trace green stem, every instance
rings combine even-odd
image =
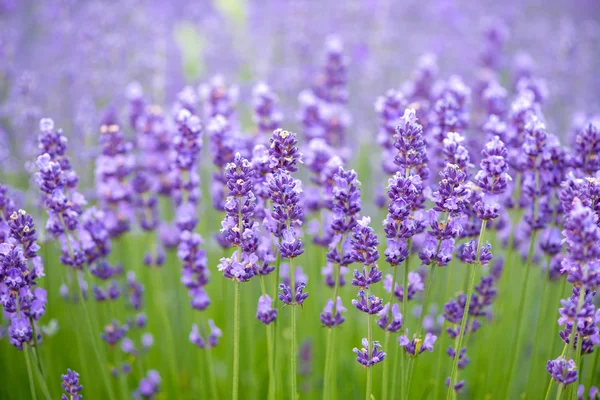
[[[23,351],[25,355],[28,376],[31,395],[33,400],[37,400],[37,397],[35,389],[35,385],[33,377],[31,363],[27,345],[25,344],[23,347]]]
[[[373,349],[372,332],[372,325],[371,318],[372,320],[370,313],[367,316],[367,322],[368,332],[367,336],[368,344],[367,349],[371,354]],[[367,376],[366,393],[366,397],[365,395],[366,400],[370,400],[372,391],[372,365],[367,368]],[[368,300],[368,295],[367,298]]]
[[[553,381],[551,378],[546,392],[545,400],[549,400],[552,388],[553,382]]]
[[[332,338],[332,334],[333,328],[328,328],[327,331],[326,347],[325,362],[323,381],[323,386],[322,399],[329,399],[329,382],[330,372],[331,356]]]
[[[559,384],[557,393],[556,398],[556,400],[560,400],[562,396],[562,391],[563,393],[564,386],[563,384]]]
[[[547,307],[549,303],[547,298],[549,293],[549,289],[550,283],[546,277],[547,276],[542,276],[542,280],[543,290],[542,294],[541,301],[539,312],[536,318],[536,328],[534,336],[533,349],[531,355],[531,361],[528,376],[532,376],[535,367],[538,366],[538,359],[537,355],[538,351],[539,337],[541,330],[541,328],[544,324],[544,319],[543,319],[547,312]],[[550,263],[550,257],[548,257],[547,266],[546,270],[548,270]],[[541,316],[542,320],[539,320]]]
[[[387,361],[389,362],[384,362],[383,370],[382,387],[382,400],[387,400],[388,394],[389,385],[388,381],[389,369],[389,363],[392,361]],[[392,283],[391,287],[389,303],[390,307],[390,313],[394,302],[395,297],[394,295],[394,291],[396,283],[398,266],[393,266]],[[385,351],[389,351],[388,344],[389,346],[390,332],[386,330],[384,343],[384,347]]]
[[[482,223],[477,244],[476,257],[476,262],[470,265],[470,275],[465,307],[463,313],[459,334],[456,340],[455,355],[453,363],[447,395],[447,399],[451,399],[454,394],[454,384],[458,375],[458,366],[460,350],[462,349],[462,344],[465,334],[466,327],[471,300],[472,295],[475,283],[476,267],[479,263],[481,249],[485,232],[486,224],[485,219]]]
[[[212,351],[210,347],[211,346],[207,346],[204,352],[205,354],[205,361],[208,368],[210,392],[211,394],[211,399],[215,400],[218,399],[218,393],[216,385],[216,381],[213,368]]]
[[[272,324],[266,325],[267,343],[268,369],[269,373],[268,396],[269,400],[275,400],[275,376],[273,358],[273,353],[272,330]],[[263,295],[267,295],[265,281],[264,283],[264,278],[261,274],[260,279],[261,290]]]
[[[591,387],[594,382],[595,375],[598,373],[598,366],[600,358],[600,351],[596,349],[596,353],[594,357],[593,367],[592,367],[588,385],[588,388]]]
[[[511,383],[514,383],[512,379],[512,375],[521,346],[520,333],[522,328],[524,316],[525,306],[527,302],[528,294],[528,285],[530,272],[532,268],[532,260],[535,249],[536,230],[534,230],[532,234],[527,258],[525,268],[525,275],[522,282],[519,306],[517,314],[517,326],[514,333],[515,341],[509,364],[509,368],[506,377],[508,384],[505,386],[506,390],[505,394],[509,394]]]
[[[436,385],[434,399],[439,399],[439,392],[440,388],[443,384],[442,378],[442,368],[443,364],[442,359],[443,351],[438,351],[437,368],[436,376],[435,381],[435,387]],[[443,300],[444,301],[450,297],[451,287],[452,280],[450,276],[450,272],[448,272],[448,276],[446,278],[446,286],[444,295]],[[444,332],[445,324],[446,322],[444,318],[444,323],[442,327],[442,332]],[[444,341],[444,337],[442,337],[440,341]],[[446,348],[442,344],[441,349]]]
[[[239,342],[240,320],[240,282],[235,280],[234,293],[234,322],[233,345],[233,377],[232,396],[232,400],[238,400],[239,390]]]
[[[406,259],[404,265],[403,297],[402,302],[402,314],[406,322],[407,316],[406,312],[407,308],[408,288],[408,279],[410,256],[410,252],[412,241],[412,239],[408,239],[407,247],[409,250],[409,254]],[[401,355],[402,382],[401,395],[401,399],[404,399],[407,393],[405,393],[406,385],[405,386],[407,372],[405,368],[406,360],[406,352],[402,350]],[[392,388],[392,399],[395,399],[395,379]],[[396,288],[392,287],[392,292]]]
[[[75,279],[77,286],[77,294],[83,308],[87,325],[96,357],[100,366],[101,366],[102,376],[110,399],[114,400],[115,398],[109,377],[108,376],[108,372],[100,352],[97,342],[97,332],[94,331],[92,320],[87,306],[87,302],[83,297],[83,293],[80,278],[76,271],[74,280]],[[64,230],[70,258],[72,258],[74,254],[70,240],[69,231],[67,228],[61,214],[60,219]],[[89,274],[89,267],[87,271]]]
[[[31,324],[34,343],[34,347],[32,348],[36,361],[38,369],[42,376],[42,377],[46,377],[45,376],[41,360],[41,356],[39,352],[37,351],[39,348],[38,344],[39,345],[38,341],[37,334],[33,318],[32,316],[29,316],[30,326]]]
[[[293,265],[293,258],[290,258],[289,265],[289,270],[290,286],[292,293],[291,316],[291,331],[290,356],[291,368],[290,372],[291,386],[291,399],[295,400],[297,396],[296,377],[297,377],[296,368],[296,354],[297,350],[296,346],[296,310],[297,306],[295,298],[296,293],[295,286],[295,273]]]

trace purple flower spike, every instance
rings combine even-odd
[[[360,290],[358,293],[359,300],[355,299],[352,300],[352,304],[359,310],[368,314],[373,315],[379,313],[383,308],[382,299],[372,295],[367,296],[364,290]]]
[[[381,318],[377,322],[381,329],[391,332],[395,332],[402,328],[403,322],[403,317],[400,311],[399,305],[396,302],[391,308],[391,321],[389,317],[390,306],[388,302],[377,315]]]
[[[492,260],[491,246],[488,241],[487,243],[481,247],[480,251],[479,260],[477,260],[477,239],[473,239],[468,242],[460,246],[457,251],[459,259],[464,262],[468,264],[473,264],[477,262],[481,265],[486,265]]]
[[[412,171],[423,179],[426,179],[429,175],[429,170],[427,166],[428,159],[426,152],[426,143],[423,136],[423,128],[418,121],[415,110],[411,108],[407,108],[404,112],[401,123],[397,126],[394,138],[394,147],[399,151],[394,158],[394,162],[400,167],[401,171],[406,170]]]
[[[272,300],[269,295],[266,294],[259,297],[258,303],[258,307],[256,317],[257,319],[265,324],[269,324],[275,320],[277,316],[277,309],[272,309]]]
[[[62,386],[66,393],[61,396],[61,400],[78,400],[82,399],[81,392],[83,388],[80,384],[79,379],[79,374],[71,369],[67,369],[67,373],[62,375],[61,374],[62,382]]]
[[[434,344],[438,337],[428,332],[427,332],[424,339],[420,338],[414,338],[411,340],[408,339],[408,328],[406,334],[398,338],[399,345],[405,349],[405,350],[410,356],[415,357],[422,353],[426,350],[432,353]]]
[[[567,360],[563,357],[560,357],[554,360],[550,360],[547,362],[546,369],[550,375],[552,379],[556,380],[559,384],[568,385],[577,381],[578,377],[578,372],[574,360]]]
[[[365,367],[370,367],[378,363],[383,361],[386,355],[381,349],[379,342],[375,341],[372,344],[372,351],[367,340],[368,339],[364,338],[362,340],[362,349],[354,348],[353,351],[357,356],[356,360]]]
[[[281,284],[279,286],[281,293],[278,294],[279,299],[286,305],[292,305],[296,304],[298,305],[302,305],[304,301],[310,294],[303,292],[306,286],[305,282],[297,282],[294,296],[292,299],[292,291],[289,285]]]
[[[327,302],[325,307],[320,315],[320,319],[324,326],[331,327],[338,326],[342,324],[345,320],[341,313],[348,310],[343,306],[342,302],[341,297],[338,296],[334,308],[334,302],[330,298]]]
[[[144,378],[140,380],[140,382],[137,391],[140,396],[145,399],[152,399],[156,398],[157,394],[159,393],[160,387],[159,387],[161,380],[160,376],[158,372],[154,370],[149,370]]]
[[[298,169],[297,164],[302,162],[302,154],[299,152],[296,134],[282,129],[276,129],[273,133],[273,135],[270,140],[269,153],[270,163],[269,165],[273,171],[284,170],[290,172],[296,172]]]

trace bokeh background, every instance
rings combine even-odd
[[[31,180],[37,148],[38,123],[41,117],[52,117],[68,138],[74,166],[81,176],[81,188],[93,203],[93,165],[98,152],[98,129],[104,109],[114,105],[124,120],[127,115],[128,92],[137,81],[148,98],[168,109],[187,84],[195,88],[217,74],[239,87],[238,114],[242,129],[252,130],[251,88],[258,82],[266,81],[279,97],[287,130],[300,130],[298,94],[311,86],[323,62],[325,41],[332,36],[342,39],[348,59],[349,109],[351,120],[346,137],[351,150],[348,164],[357,169],[363,184],[365,210],[381,217],[373,203],[376,191],[385,183],[375,139],[379,126],[373,103],[390,88],[403,89],[418,70],[429,66],[440,79],[457,74],[473,89],[491,73],[486,63],[493,62],[495,77],[509,89],[520,71],[531,71],[543,80],[546,93],[544,109],[548,130],[565,139],[600,107],[600,2],[595,0],[419,1],[367,0],[328,1],[276,0],[152,1],[0,0],[0,180],[13,188],[15,197],[43,222],[44,216],[38,205],[39,194]],[[179,260],[169,252],[165,269],[160,276],[144,276],[142,256],[149,244],[142,235],[131,235],[116,245],[112,258],[145,278],[150,329],[157,343],[147,357],[146,365],[160,370],[173,357],[180,368],[177,382],[167,383],[162,398],[204,398],[207,377],[202,353],[187,341],[190,327],[197,317],[179,281]],[[48,334],[42,349],[48,375],[57,379],[48,385],[55,399],[60,393],[60,376],[69,366],[81,372],[85,398],[105,398],[90,355],[76,351],[79,320],[58,294],[66,274],[53,244],[43,245],[42,254],[47,260],[47,275],[40,284],[49,291],[49,305],[45,320]],[[319,275],[325,255],[308,250],[299,261],[309,276],[309,298],[301,316],[299,337],[303,348],[300,384],[303,398],[318,398],[320,392],[324,335],[317,317],[328,295]],[[260,323],[254,317],[259,288],[253,284],[244,303],[242,398],[263,398],[267,371],[263,363],[265,340]],[[0,341],[0,398],[21,399],[29,397],[25,365],[19,352],[4,339]],[[364,377],[358,375],[351,348],[361,343],[363,319],[355,317],[344,326],[345,361],[337,371],[341,398],[361,398]],[[215,272],[216,262],[224,254],[207,234],[208,261],[215,274],[208,290],[214,304],[206,313],[226,332],[231,330],[232,286]],[[486,352],[496,345],[505,350],[509,344],[478,341],[474,344],[481,368],[468,374],[473,383],[466,397],[482,399],[503,382],[495,382]],[[222,394],[229,394],[230,339],[226,333],[214,356],[218,388]],[[423,385],[413,385],[413,398],[427,398],[434,366],[424,362],[418,366]],[[212,213],[208,199],[201,213],[208,231],[218,230],[221,217]],[[502,43],[498,58],[487,60],[492,42]],[[153,306],[164,303],[169,317],[165,320]],[[452,279],[462,283],[466,271],[460,270]],[[109,308],[99,310],[108,321],[114,311]],[[160,334],[170,324],[174,338]],[[539,285],[534,287],[534,299],[542,293]],[[555,317],[554,313],[545,319],[549,324]],[[128,382],[133,392],[135,378]],[[204,187],[205,200],[211,197]]]

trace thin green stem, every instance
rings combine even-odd
[[[593,367],[592,367],[590,376],[587,388],[591,387],[594,382],[595,375],[597,375],[598,371],[598,366],[600,358],[600,351],[596,349],[596,353],[594,357]]]
[[[521,335],[520,333],[522,328],[524,317],[525,306],[527,302],[529,277],[532,267],[532,260],[535,249],[536,231],[535,229],[531,236],[531,240],[525,267],[525,275],[522,282],[519,306],[517,314],[517,324],[516,329],[514,332],[515,342],[511,356],[508,372],[506,376],[507,382],[514,383],[512,379],[512,374],[519,354],[521,349]],[[509,394],[512,384],[506,385],[505,394]]]
[[[465,334],[466,327],[471,300],[472,295],[475,283],[476,268],[479,263],[480,254],[486,227],[486,223],[485,219],[482,223],[477,244],[476,257],[476,262],[470,265],[470,275],[468,288],[465,307],[463,313],[460,330],[456,340],[455,355],[452,370],[450,377],[450,383],[448,387],[447,399],[451,399],[454,394],[454,384],[458,375],[458,366],[460,350],[462,349],[462,344]]]
[[[31,395],[33,400],[37,400],[37,398],[33,376],[30,358],[27,345],[25,344],[23,348],[23,351],[25,355],[26,364],[28,376]]]
[[[101,366],[102,376],[110,399],[113,400],[115,399],[114,393],[108,376],[108,372],[105,366],[104,358],[101,354],[97,342],[97,336],[95,332],[89,310],[88,309],[86,300],[83,297],[83,292],[80,279],[77,273],[74,273],[77,286],[77,294],[83,309],[87,325],[96,357],[100,366]],[[60,217],[69,252],[69,257],[73,257],[73,251],[70,239],[69,231],[67,228],[61,214]],[[89,274],[89,268],[87,270]]]
[[[275,400],[275,375],[273,359],[272,324],[266,325],[267,343],[268,369],[269,373],[268,396],[269,400]],[[267,295],[266,286],[264,280],[264,276],[260,275],[260,280],[261,290],[263,295]]]
[[[30,324],[32,328],[32,332],[34,343],[34,347],[32,348],[34,355],[36,359],[37,366],[43,378],[45,376],[42,364],[40,352],[38,352],[39,346],[36,329],[35,326],[34,321],[32,316],[30,314],[29,318]]]
[[[235,280],[234,293],[234,323],[233,346],[233,377],[232,396],[232,400],[238,400],[239,392],[239,349],[240,315],[240,282]]]
[[[560,400],[562,396],[562,393],[564,389],[564,385],[563,384],[559,384],[558,389],[556,396],[556,400]]]
[[[372,330],[372,326],[371,315],[367,313],[367,338],[368,344],[367,349],[369,353],[372,353],[373,345]],[[367,376],[366,393],[366,397],[365,395],[366,400],[370,400],[372,391],[372,366],[367,366]],[[367,302],[369,297],[369,294],[367,294]]]
[[[291,334],[290,353],[291,368],[290,372],[291,386],[291,399],[295,400],[297,396],[296,377],[297,379],[296,366],[297,347],[296,340],[296,310],[297,306],[295,298],[296,293],[295,286],[295,273],[293,265],[293,258],[290,258],[289,265],[289,275],[292,294],[291,315]]]
[[[216,381],[213,368],[212,351],[209,345],[204,351],[205,355],[205,361],[208,368],[209,383],[211,398],[215,400],[218,399],[218,392],[216,384]]]
[[[403,297],[402,300],[402,314],[406,321],[407,316],[406,309],[407,311],[408,285],[408,279],[410,256],[410,250],[412,241],[410,238],[408,241],[407,247],[409,250],[409,254],[406,259],[404,265]],[[402,380],[401,395],[401,399],[404,399],[406,394],[406,380],[407,372],[405,367],[406,361],[406,352],[403,350],[401,358]],[[395,398],[395,384],[393,384],[392,391],[392,398]],[[395,289],[392,287],[392,291]]]
[[[551,378],[548,387],[546,391],[545,400],[549,400],[552,389],[553,381]]]
[[[329,399],[329,380],[330,374],[331,354],[330,350],[332,346],[332,334],[333,328],[329,327],[327,330],[326,348],[325,363],[323,380],[323,386],[322,399]]]
[[[383,370],[382,385],[382,400],[387,400],[388,394],[389,385],[388,381],[389,369],[389,363],[392,362],[388,360],[388,362],[384,362]],[[395,297],[394,292],[395,287],[397,278],[397,274],[398,266],[393,266],[392,282],[391,286],[389,304],[390,306],[389,311],[391,312]],[[389,351],[388,347],[389,343],[390,336],[390,332],[386,330],[384,343],[384,347],[385,351]]]
[[[437,368],[435,383],[436,388],[435,389],[434,399],[439,399],[439,391],[443,381],[441,377],[442,375],[442,370],[443,364],[442,359],[443,351],[438,351]],[[444,295],[443,300],[444,301],[450,297],[451,288],[452,280],[448,269],[448,275],[446,278],[446,286]],[[442,327],[442,332],[444,332],[445,324],[446,322],[444,318],[444,323]],[[442,337],[440,341],[444,341],[444,337]],[[446,348],[442,344],[441,349]]]

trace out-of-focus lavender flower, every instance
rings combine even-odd
[[[413,272],[408,272],[408,279],[407,291],[408,295],[407,300],[408,301],[412,300],[418,291],[424,291],[424,284],[420,274]],[[396,283],[394,290],[394,295],[400,303],[404,301],[404,286]],[[392,274],[387,274],[383,284],[386,291],[390,293],[392,286]]]
[[[266,294],[259,297],[258,304],[257,314],[256,315],[257,319],[265,324],[269,324],[275,320],[277,315],[277,309],[272,309],[272,300],[268,294]]]
[[[273,92],[269,86],[264,83],[259,83],[254,86],[252,93],[252,101],[254,109],[253,120],[257,127],[257,138],[260,143],[265,143],[267,135],[268,135],[280,126],[283,116],[277,105],[278,101],[277,95]]]
[[[378,363],[383,361],[386,355],[381,349],[379,342],[375,341],[372,342],[372,349],[370,344],[366,338],[362,338],[362,349],[354,348],[353,351],[357,356],[356,360],[365,367],[370,367]]]
[[[142,398],[147,399],[151,399],[156,398],[160,390],[160,386],[161,378],[159,374],[156,370],[149,370],[144,378],[140,379],[139,385],[137,389],[137,394]]]
[[[189,336],[190,342],[194,344],[200,348],[206,348],[208,342],[209,348],[215,347],[218,343],[219,338],[222,336],[222,331],[215,325],[213,320],[209,318],[208,325],[209,331],[207,341],[201,335],[197,324],[192,324],[192,330]]]
[[[105,113],[102,119],[102,124],[100,128],[100,141],[101,153],[96,160],[95,169],[95,178],[96,190],[105,213],[105,224],[112,238],[117,237],[129,230],[131,217],[133,217],[131,184],[128,179],[133,170],[135,162],[132,152],[132,144],[126,140],[122,131],[114,108],[109,108]]]
[[[306,298],[308,297],[309,293],[303,293],[306,286],[305,282],[300,281],[295,283],[296,288],[294,294],[289,286],[284,284],[280,284],[279,287],[280,292],[277,297],[286,305],[302,305]]]
[[[558,383],[564,385],[568,385],[577,381],[578,375],[577,368],[573,360],[568,360],[561,356],[554,360],[549,360],[546,365],[546,369],[552,378]]]
[[[593,386],[592,385],[589,389],[588,395],[589,400],[595,400],[599,398],[600,398],[600,391],[597,387]],[[584,385],[579,385],[577,391],[577,399],[580,400],[586,400],[585,393],[585,389]]]
[[[200,86],[198,91],[203,102],[204,119],[209,120],[215,116],[220,115],[227,119],[231,123],[235,123],[235,105],[238,99],[239,93],[238,87],[233,85],[228,86],[222,76],[218,75],[213,77],[208,83]]]
[[[432,352],[434,344],[438,337],[428,332],[427,332],[424,338],[414,338],[411,340],[409,340],[408,335],[408,328],[406,334],[398,338],[399,345],[404,348],[407,354],[412,357],[415,357],[422,353],[426,350]]]
[[[400,126],[403,122],[402,118],[406,105],[406,101],[401,93],[392,89],[386,92],[385,96],[379,97],[375,103],[375,109],[380,118],[380,125],[376,141],[383,149],[382,160],[381,164],[384,172],[390,175],[398,171],[398,167],[394,162],[394,158],[396,151],[394,144],[394,138],[396,131],[396,127]]]
[[[207,268],[207,260],[206,251],[199,248],[203,243],[202,237],[199,234],[188,231],[184,231],[180,235],[181,239],[177,249],[178,258],[182,261],[181,282],[185,285],[191,298],[191,303],[193,308],[199,310],[204,310],[210,303],[208,296],[203,288],[209,281],[209,272]]]
[[[334,308],[334,304],[333,300],[329,299],[328,300],[325,307],[320,315],[320,319],[324,326],[331,327],[338,326],[342,324],[345,320],[341,313],[348,310],[343,306],[342,302],[341,297],[338,296]]]
[[[101,335],[101,338],[105,341],[111,346],[115,346],[118,342],[122,340],[124,336],[127,331],[127,325],[120,326],[118,321],[114,320],[105,326],[104,331]]]
[[[388,302],[377,315],[381,318],[377,322],[381,329],[391,332],[395,332],[402,328],[403,322],[403,317],[400,311],[399,305],[396,303],[393,304],[391,308],[391,321],[389,317],[390,311],[390,305]]]
[[[61,374],[62,382],[62,388],[65,390],[66,394],[62,394],[61,399],[64,400],[78,400],[82,399],[82,395],[79,393],[83,390],[83,386],[80,383],[79,378],[79,374],[71,369],[67,369],[67,373],[62,375]]]
[[[600,168],[600,131],[597,126],[592,120],[576,135],[573,145],[574,154],[572,158],[573,167],[577,168],[585,175],[594,175]]]
[[[194,208],[189,203],[194,204],[199,200],[200,194],[200,178],[197,171],[197,166],[202,146],[202,129],[200,119],[187,110],[181,110],[177,116],[178,133],[173,138],[173,148],[175,152],[175,157],[173,166],[175,173],[174,184],[175,192],[173,193],[176,203],[179,207],[177,211],[177,223],[180,224],[182,218],[189,218],[190,211]],[[182,230],[192,230],[195,225],[193,226],[178,227]]]

